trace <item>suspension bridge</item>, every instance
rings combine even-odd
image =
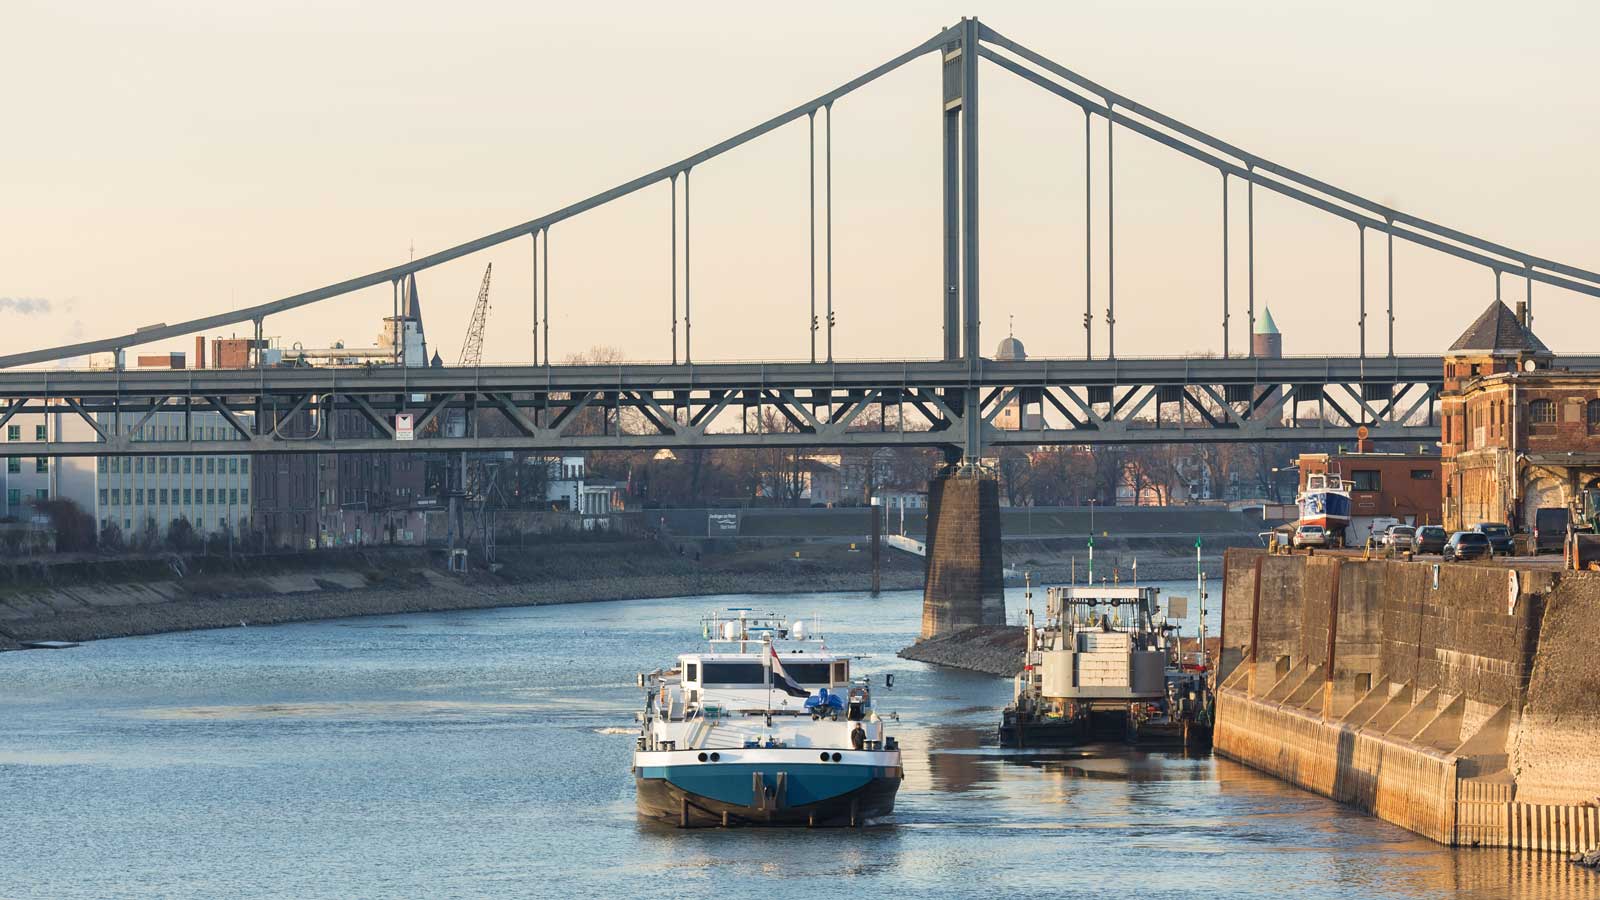
[[[22,413],[68,410],[88,423],[94,439],[2,445],[0,454],[32,456],[631,448],[886,445],[943,447],[951,458],[980,459],[988,447],[1063,443],[1351,440],[1362,426],[1375,438],[1433,443],[1443,358],[1394,354],[1393,244],[1397,239],[1480,266],[1495,280],[1523,279],[1530,305],[1535,283],[1600,298],[1600,275],[1466,233],[1378,203],[1242,149],[1128,98],[972,19],[964,19],[845,83],[717,144],[564,208],[393,267],[274,301],[95,340],[0,356],[0,426]],[[830,126],[833,103],[929,53],[940,59],[943,176],[941,296],[908,313],[940,317],[943,343],[925,359],[882,362],[833,358],[831,127],[824,128],[822,278],[818,281],[817,118]],[[402,282],[418,273],[510,241],[528,241],[533,255],[535,334],[528,365],[429,367],[396,339],[389,363],[355,368],[264,367],[239,369],[77,371],[42,366],[242,324],[252,326],[258,345],[269,317],[389,283],[398,320]],[[1082,111],[1084,126],[1083,359],[987,360],[979,350],[980,295],[979,68],[1021,80]],[[810,359],[793,363],[697,362],[694,356],[691,179],[698,166],[802,119],[811,138]],[[1115,277],[1108,277],[1102,314],[1095,311],[1092,270],[1115,271],[1114,164],[1118,134],[1138,136],[1214,169],[1221,185],[1223,283],[1218,302],[1222,356],[1172,359],[1118,356]],[[662,183],[671,188],[670,364],[551,365],[549,277],[552,229],[595,208]],[[1268,358],[1230,352],[1235,294],[1243,292],[1247,334],[1255,325],[1255,192],[1268,191],[1350,224],[1359,241],[1358,346],[1347,356]],[[1368,352],[1367,233],[1384,236],[1388,288],[1381,300],[1382,352]],[[235,441],[198,440],[186,414],[178,428],[146,429],[156,412],[220,412]],[[1230,276],[1230,184],[1245,185],[1245,285],[1236,290]],[[1095,229],[1093,158],[1104,154],[1107,218]],[[1562,358],[1569,368],[1600,368],[1600,356]],[[399,415],[412,416],[414,440],[399,440]],[[445,414],[465,422],[461,429],[429,428]],[[355,413],[363,427],[339,429],[340,412]],[[1007,407],[1024,411],[1007,428],[996,424]],[[1094,355],[1095,328],[1103,328],[1104,355]],[[1094,120],[1104,124],[1104,146],[1096,148]],[[496,415],[504,427],[484,427]]]

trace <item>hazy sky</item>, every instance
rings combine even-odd
[[[1566,263],[1597,269],[1600,54],[1594,52],[1600,7],[1585,3],[1199,2],[698,4],[470,2],[7,2],[0,82],[6,85],[0,146],[0,354],[85,339],[265,301],[382,268],[542,214],[696,151],[843,82],[966,14],[1126,95],[1260,154],[1418,215]],[[939,355],[939,81],[931,55],[834,106],[834,346],[843,359]],[[989,64],[982,70],[983,345],[1003,338],[1011,315],[1032,356],[1083,354],[1082,113]],[[696,359],[801,359],[807,354],[806,133],[803,121],[696,170],[692,184]],[[1119,355],[1179,355],[1220,349],[1220,179],[1216,172],[1122,131],[1117,136],[1116,283]],[[556,227],[550,247],[554,356],[607,343],[634,359],[669,358],[669,212],[664,184]],[[1290,353],[1353,352],[1356,342],[1356,227],[1257,191],[1257,307],[1270,305]],[[453,364],[485,263],[495,264],[487,361],[529,359],[530,249],[525,238],[421,275],[428,337]],[[1490,274],[1401,243],[1396,249],[1397,350],[1438,353],[1494,296]],[[268,320],[267,330],[288,345],[371,344],[390,296],[381,288]],[[1600,351],[1596,300],[1535,286],[1536,331],[1557,350]],[[1234,350],[1246,341],[1243,191],[1233,194]],[[1383,352],[1383,243],[1372,235],[1368,255],[1369,348]],[[1103,135],[1096,127],[1096,313],[1105,310]]]

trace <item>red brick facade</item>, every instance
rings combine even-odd
[[[1504,371],[1465,380],[1443,396],[1442,439],[1446,526],[1459,529],[1483,521],[1505,522],[1520,530],[1531,525],[1534,509],[1569,506],[1578,490],[1594,486],[1600,471],[1600,375],[1539,368],[1533,371]]]
[[[1352,517],[1393,517],[1410,524],[1439,524],[1442,520],[1441,459],[1431,454],[1365,453],[1303,454],[1298,458],[1301,490],[1305,487],[1306,475],[1331,472],[1354,484],[1351,493]]]
[[[1572,507],[1580,491],[1600,485],[1600,375],[1567,371],[1527,326],[1526,310],[1520,307],[1516,315],[1496,301],[1447,353],[1441,396],[1441,446],[1445,526],[1454,529],[1469,528],[1477,522],[1502,522],[1519,531],[1532,527],[1537,509]]]

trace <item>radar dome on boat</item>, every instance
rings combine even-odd
[[[723,640],[731,641],[737,639],[738,631],[737,623],[731,621],[723,622],[722,631]]]
[[[797,621],[791,627],[790,632],[793,639],[799,641],[805,640],[807,630],[803,621]]]

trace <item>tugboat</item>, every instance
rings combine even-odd
[[[903,774],[899,746],[874,708],[868,679],[851,679],[851,657],[830,651],[815,625],[773,614],[755,615],[745,607],[707,616],[701,623],[708,649],[679,655],[673,667],[637,676],[647,695],[633,765],[639,815],[681,827],[736,826],[861,826],[890,816]]]
[[[1203,654],[1182,654],[1178,625],[1155,617],[1157,587],[1091,585],[1048,588],[1045,627],[1036,628],[1031,605],[1026,614],[1026,652],[1023,670],[1014,679],[1014,702],[1003,711],[998,735],[1001,746],[1017,748],[1073,746],[1094,741],[1122,741],[1143,746],[1205,747],[1210,745],[1211,701]]]

